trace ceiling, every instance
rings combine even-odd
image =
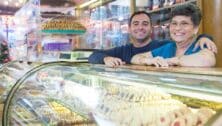
[[[12,15],[17,11],[25,4],[27,0],[0,0],[0,15]],[[73,7],[73,6],[81,4],[87,1],[90,1],[88,0],[40,0],[40,2],[41,6],[45,8],[47,7],[51,8],[58,7]]]
[[[18,10],[19,10],[20,7],[23,6],[26,0],[1,0],[0,3],[0,15],[12,15]]]

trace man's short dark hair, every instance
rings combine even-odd
[[[197,5],[190,3],[182,5],[181,5],[174,8],[171,13],[171,19],[176,16],[186,16],[191,17],[191,21],[193,22],[194,26],[199,26],[202,16],[201,11]]]
[[[129,20],[128,26],[129,25],[130,27],[133,17],[137,15],[143,14],[147,15],[147,16],[150,20],[151,21],[151,17],[150,14],[145,11],[136,11],[138,12],[134,12],[131,16]],[[150,23],[151,23],[151,22],[150,22]]]

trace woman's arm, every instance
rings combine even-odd
[[[190,55],[184,55],[179,57],[175,57],[167,59],[168,64],[170,65],[174,65],[190,67],[211,67],[215,66],[216,62],[215,54],[211,51],[207,49],[203,49],[198,52]]]
[[[151,52],[147,52],[145,53],[141,53],[134,56],[133,57],[131,60],[132,65],[133,64],[142,65],[152,65],[158,67],[167,67],[169,66],[167,60],[166,60],[162,57],[156,56],[158,57],[153,57]]]
[[[147,63],[147,59],[153,58],[153,57],[151,52],[144,52],[146,53],[142,53],[134,55],[131,60],[131,64],[144,65],[148,64]]]

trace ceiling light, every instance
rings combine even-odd
[[[23,0],[19,0],[19,3],[23,3],[25,1]]]
[[[15,6],[18,7],[19,5],[18,1],[17,3],[16,1]]]
[[[82,8],[86,7],[95,2],[97,2],[97,0],[91,0],[89,1],[84,3],[78,6],[80,7],[78,8]]]
[[[4,1],[4,5],[8,5],[10,3],[8,1]]]

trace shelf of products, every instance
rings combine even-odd
[[[15,31],[13,35],[14,37],[14,41],[15,42],[11,43],[11,55],[13,60],[25,60],[27,59],[27,55],[31,49],[33,52],[32,54],[36,56],[37,55],[37,51],[34,51],[39,41],[40,37],[38,28],[40,24],[40,19],[39,15],[40,11],[39,5],[40,7],[40,0],[30,0],[25,2],[24,6],[21,7],[15,14],[13,18],[14,19],[15,27]],[[29,37],[30,33],[32,33],[31,37]],[[31,38],[31,41],[27,41],[30,40]]]
[[[22,60],[42,62],[46,62],[57,61],[59,60],[60,53],[66,52],[70,52],[70,53],[78,47],[78,43],[77,41],[78,37],[86,32],[86,28],[77,21],[74,14],[74,2],[63,1],[52,3],[44,1],[36,0],[30,0],[16,13],[17,21],[19,28],[23,27],[22,31],[19,32],[23,35],[19,35],[18,37],[22,37],[21,41],[16,43],[20,43],[16,50],[20,50],[23,56],[17,56],[17,54],[14,55],[15,59]],[[16,51],[13,52],[16,53]],[[60,3],[62,4],[57,4]]]
[[[88,5],[89,7],[77,9],[80,12],[79,17],[80,21],[84,24],[87,29],[87,31],[84,35],[80,37],[80,41],[83,41],[80,43],[80,47],[86,48],[97,49],[101,49],[101,48],[105,49],[123,45],[129,43],[128,24],[128,20],[130,16],[130,0],[116,0],[114,1],[110,1],[105,4],[104,4],[91,8],[90,9],[91,5]]]
[[[60,57],[61,57],[61,53],[68,52],[72,53],[76,53],[71,51],[76,49],[76,43],[75,38],[85,33],[87,29],[72,16],[67,16],[65,17],[59,17],[53,18],[48,21],[43,22],[41,27],[42,35],[42,53],[43,55],[42,60],[46,62],[51,61],[56,61],[61,60]],[[71,56],[70,59],[68,60],[71,60]]]
[[[205,75],[203,76],[192,74],[191,75],[179,73],[145,72],[118,68],[108,68],[102,65],[97,65],[61,62],[49,63],[36,67],[22,77],[12,89],[9,94],[4,108],[3,125],[79,125],[107,125],[130,125],[134,126],[141,125],[163,125],[165,126],[181,124],[188,124],[196,126],[211,122],[218,119],[218,113],[221,117],[222,101],[222,80],[221,76],[217,76]]]

